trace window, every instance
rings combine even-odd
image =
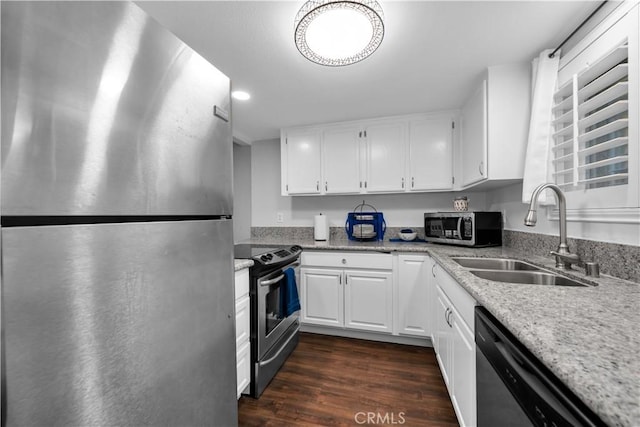
[[[551,155],[553,179],[564,191],[575,219],[607,220],[607,215],[618,221],[621,212],[626,214],[630,222],[638,222],[640,153],[638,139],[639,112],[638,59],[639,53],[638,32],[639,8],[636,2],[635,7],[607,18],[596,30],[599,34],[589,36],[562,58],[558,79],[558,89],[554,97],[553,119],[554,135]],[[609,214],[613,210],[617,210],[615,215]]]
[[[615,48],[591,66],[576,74],[559,89],[555,96],[554,119],[555,130],[553,151],[554,175],[555,181],[565,192],[628,184],[628,115],[629,111],[628,56],[628,43],[625,39],[623,44]]]

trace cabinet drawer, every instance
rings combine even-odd
[[[243,343],[248,341],[250,337],[250,300],[248,295],[236,301],[236,348],[240,347]]]
[[[392,270],[392,255],[383,253],[336,252],[330,251],[322,252],[304,251],[302,254],[302,265],[307,266],[333,267],[348,268],[383,269],[388,270]]]
[[[243,269],[235,272],[235,295],[236,301],[249,293],[249,269]]]
[[[474,309],[476,302],[462,286],[458,284],[456,280],[447,273],[440,265],[436,264],[434,270],[435,278],[438,284],[445,293],[464,321],[470,330],[473,332],[475,331],[474,324]]]

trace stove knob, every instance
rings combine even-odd
[[[273,254],[270,253],[266,255],[269,261],[270,260],[273,258]]]
[[[264,262],[270,261],[269,260],[270,258],[266,255],[263,255],[259,258]]]
[[[291,251],[293,252],[297,252],[302,250],[302,247],[298,245],[294,245],[291,247]]]

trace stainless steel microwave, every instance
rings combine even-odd
[[[501,212],[479,212],[446,212],[424,213],[425,240],[431,242],[477,247],[502,246],[502,230],[503,228]]]

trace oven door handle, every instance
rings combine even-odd
[[[462,217],[459,217],[457,223],[457,228],[458,238],[459,240],[463,240],[462,231],[462,227],[461,227],[463,219]]]
[[[266,281],[260,282],[260,286],[269,286],[273,284],[278,282],[286,276],[283,274],[273,279],[268,280]]]
[[[285,349],[292,339],[294,339],[298,333],[300,329],[300,326],[298,326],[295,331],[287,340],[281,347],[277,353],[273,356],[266,360],[262,361],[259,362],[259,366],[262,367],[269,364],[274,360],[279,357],[283,350]]]

